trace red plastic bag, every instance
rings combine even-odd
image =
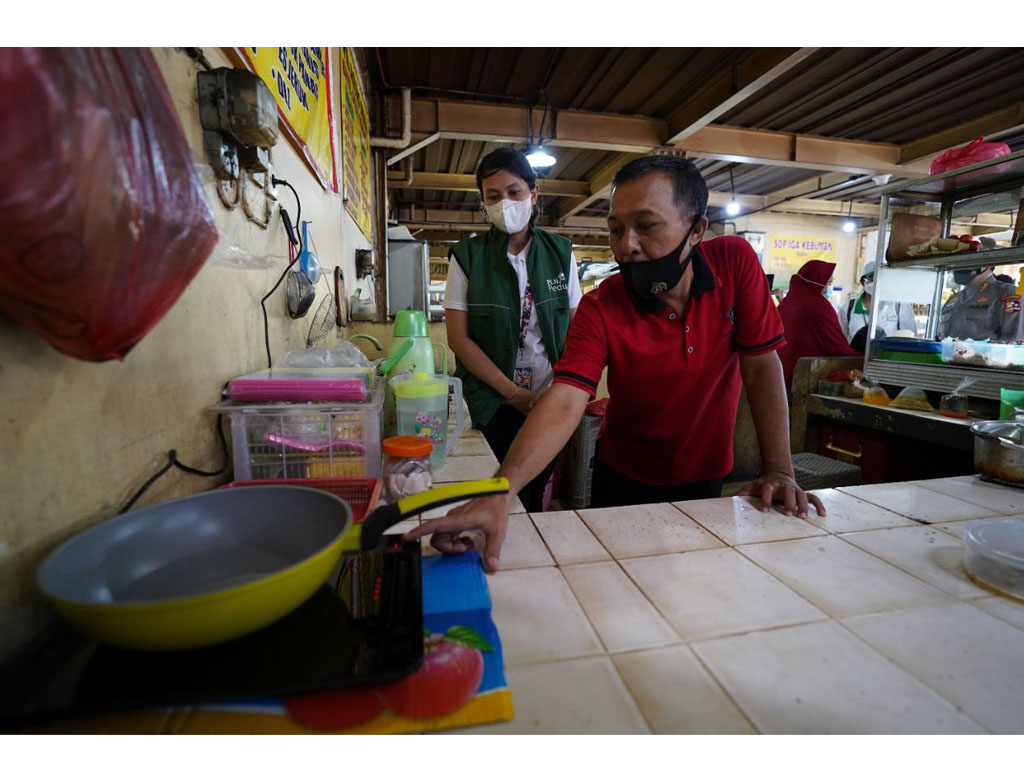
[[[935,175],[961,167],[978,163],[1011,153],[1011,148],[1006,143],[996,142],[985,142],[984,137],[980,137],[964,146],[953,148],[944,152],[933,159],[930,166],[930,175]]]
[[[217,240],[217,230],[194,167],[190,150],[155,60],[147,49],[74,48],[0,49],[0,309],[65,353],[84,360],[120,359],[163,317],[201,267]]]

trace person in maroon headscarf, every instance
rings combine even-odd
[[[787,391],[791,384],[793,371],[798,359],[803,357],[860,356],[848,343],[842,331],[835,309],[825,296],[829,293],[835,264],[819,260],[812,260],[805,263],[791,280],[788,295],[779,303],[778,312],[782,319],[785,331],[786,345],[777,351],[782,364]]]

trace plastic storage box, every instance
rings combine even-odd
[[[591,415],[584,415],[568,445],[566,472],[570,487],[570,498],[574,509],[584,509],[589,506],[594,456],[597,436],[603,419],[599,416]]]
[[[942,347],[938,342],[915,339],[887,338],[873,341],[872,346],[878,351],[875,356],[879,359],[918,363],[943,364]]]
[[[226,488],[279,484],[288,485],[297,485],[325,491],[337,495],[349,504],[353,514],[353,523],[361,523],[367,514],[378,506],[381,489],[381,479],[376,477],[355,477],[349,478],[271,480],[255,480],[235,481],[221,487]]]
[[[860,485],[862,481],[862,469],[855,464],[845,462],[812,453],[800,453],[792,456],[792,461],[795,473],[795,479],[803,490],[827,489],[842,486]]]
[[[1024,368],[1024,347],[1011,344],[990,343],[985,341],[957,340],[947,337],[941,341],[941,355],[943,361],[955,364],[976,366],[992,368],[1012,368],[1017,369]]]
[[[380,450],[384,391],[383,380],[377,380],[368,403],[242,403],[228,401],[212,406],[212,410],[227,414],[231,421],[235,481],[379,476],[381,472],[381,454]]]
[[[1024,600],[1024,520],[1007,518],[975,522],[965,528],[963,536],[965,547],[964,561],[966,570],[972,579],[999,592]]]

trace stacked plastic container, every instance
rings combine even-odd
[[[233,399],[212,407],[216,411],[227,414],[231,422],[235,481],[354,477],[379,477],[381,473],[381,451],[384,381],[375,379],[364,402],[325,401],[321,402],[301,402],[306,398],[313,401],[318,391],[322,395],[327,385],[321,379],[314,384],[316,392],[292,389],[289,402],[238,401],[238,392],[233,392]],[[349,391],[349,386],[338,385],[337,392]]]

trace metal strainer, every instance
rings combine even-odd
[[[328,290],[321,300],[313,316],[307,336],[307,348],[311,348],[317,343],[326,338],[336,326],[336,319],[337,307],[332,293]]]
[[[292,319],[302,318],[307,314],[315,296],[315,288],[303,271],[297,269],[293,269],[287,273],[286,284],[286,293],[288,313]]]

